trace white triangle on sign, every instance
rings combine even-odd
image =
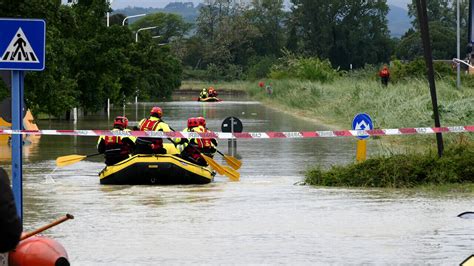
[[[0,62],[26,63],[40,63],[26,36],[20,27],[17,32],[14,36],[9,45],[3,54],[0,58]]]
[[[368,124],[363,120],[359,123],[356,123],[355,130],[369,130],[370,128]]]

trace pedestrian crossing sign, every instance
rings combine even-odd
[[[46,24],[44,20],[38,19],[18,19],[0,18],[0,69],[9,70],[25,70],[42,71],[45,67],[45,34]]]

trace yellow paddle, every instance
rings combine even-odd
[[[225,169],[219,164],[214,160],[208,156],[205,155],[201,153],[200,154],[202,157],[214,170],[221,175],[225,175]]]
[[[219,164],[214,160],[208,156],[205,155],[201,153],[201,155],[206,161],[214,170],[221,175],[224,175],[228,177],[233,181],[239,181],[240,177],[240,174],[236,171],[229,167],[223,166]]]
[[[86,158],[102,154],[100,153],[95,153],[97,154],[87,155],[69,155],[58,157],[56,160],[56,164],[58,167],[62,167],[76,163],[81,161]]]
[[[232,156],[223,154],[223,153],[216,149],[217,152],[224,157],[225,161],[234,169],[237,170],[242,166],[242,162],[236,158]]]
[[[226,175],[227,176],[233,181],[239,181],[240,179],[240,173],[231,168],[227,166],[221,166],[224,168]]]

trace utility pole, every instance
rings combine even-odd
[[[468,63],[472,65],[473,61],[472,59],[473,57],[472,53],[473,53],[472,49],[473,41],[473,31],[474,29],[473,24],[474,22],[472,18],[473,14],[473,0],[469,0],[469,11],[468,30]],[[469,75],[472,69],[470,68],[472,67],[468,67],[468,71]]]
[[[461,59],[460,54],[460,0],[457,0],[457,58]],[[460,75],[461,71],[461,67],[459,63],[457,65],[457,88],[460,89],[461,85],[461,79]]]
[[[435,127],[440,127],[440,121],[437,102],[436,88],[435,85],[434,72],[432,59],[432,55],[427,15],[426,0],[416,0],[416,4],[419,24],[420,28],[423,46],[424,54],[427,70],[427,74],[430,88],[433,111],[435,123]],[[443,141],[441,133],[436,133],[437,144],[438,152],[438,156],[441,157],[443,153]]]

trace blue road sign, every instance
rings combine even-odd
[[[45,67],[45,36],[46,24],[44,20],[38,19],[20,19],[0,18],[0,69],[7,70],[25,70],[42,71]]]
[[[373,129],[373,125],[372,120],[368,114],[364,113],[358,113],[354,118],[352,124],[352,130],[371,130]],[[357,138],[362,139],[368,138],[370,136],[366,134],[362,134],[358,136],[357,137]]]

